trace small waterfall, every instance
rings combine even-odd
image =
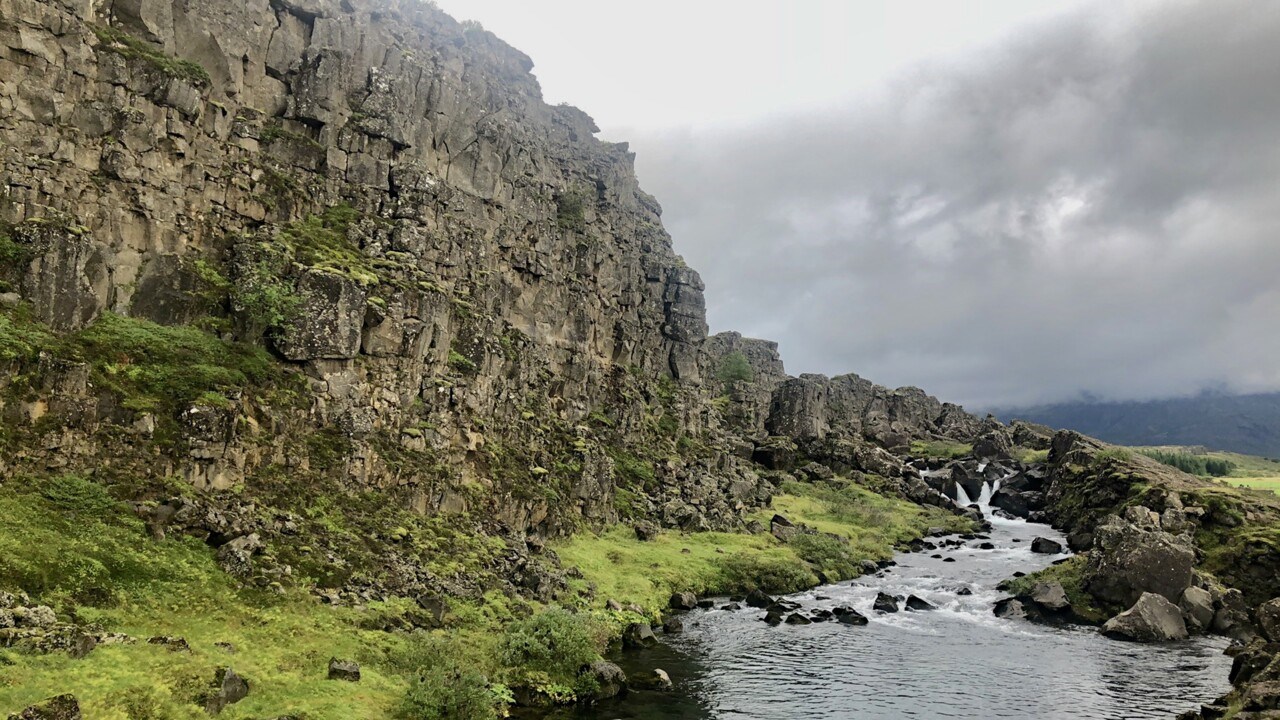
[[[956,485],[956,503],[961,507],[966,507],[973,503],[965,491],[962,485],[958,483]]]
[[[983,507],[989,507],[994,490],[991,483],[984,481],[981,489],[979,498],[977,504]]]

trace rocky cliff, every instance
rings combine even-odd
[[[767,475],[813,460],[901,480],[902,463],[880,451],[921,439],[973,440],[986,425],[914,388],[890,391],[856,376],[788,378],[773,344],[728,334],[707,338],[702,281],[673,251],[656,201],[639,189],[627,145],[602,142],[585,112],[542,102],[530,59],[475,25],[461,24],[418,0],[251,0],[241,3],[195,3],[184,0],[0,0],[0,279],[4,284],[3,474],[76,472],[119,486],[161,530],[172,517],[221,543],[253,532],[270,540],[297,518],[261,521],[251,502],[278,507],[309,493],[375,491],[400,508],[470,517],[524,552],[523,538],[564,534],[580,526],[646,518],[687,530],[742,527],[744,511],[766,503],[774,489]],[[203,491],[196,509],[173,500],[174,482]]]

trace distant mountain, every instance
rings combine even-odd
[[[1116,444],[1137,445],[1203,445],[1215,449],[1269,457],[1280,457],[1280,393],[1237,396],[1210,396],[1138,402],[1082,401],[995,412],[1002,419],[1023,419],[1059,428],[1072,429]]]

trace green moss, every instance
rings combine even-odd
[[[1024,595],[1029,593],[1036,584],[1043,582],[1057,582],[1061,584],[1070,603],[1072,612],[1086,622],[1100,624],[1124,608],[1108,607],[1101,604],[1089,593],[1085,590],[1084,573],[1088,557],[1078,554],[1061,563],[1050,566],[1040,571],[1007,581],[1000,586],[1013,595]]]
[[[121,398],[123,406],[136,411],[175,414],[209,393],[234,392],[267,384],[279,378],[279,369],[265,351],[227,342],[196,328],[163,326],[147,321],[106,313],[91,326],[60,341],[57,350],[61,356],[81,359],[89,363],[96,386],[112,391]]]
[[[17,308],[0,312],[0,362],[32,360],[38,352],[52,343],[54,336],[47,328],[32,318],[29,306],[24,305]]]
[[[99,48],[119,55],[128,60],[142,61],[164,75],[181,79],[198,87],[207,87],[211,85],[211,79],[207,71],[197,63],[169,56],[159,49],[114,27],[97,25],[92,28],[100,43]]]
[[[972,454],[972,444],[943,441],[922,441],[918,440],[911,443],[910,450],[913,455],[924,457],[951,458],[959,458],[968,456]]]
[[[279,235],[279,241],[289,248],[297,261],[306,266],[341,274],[367,286],[377,285],[380,281],[378,268],[372,258],[368,257],[349,237],[350,230],[363,216],[348,204],[340,204],[303,220],[289,224]]]
[[[773,500],[773,508],[756,516],[766,524],[775,511],[792,520],[848,539],[848,545],[836,539],[808,539],[784,545],[770,535],[709,532],[685,534],[664,531],[650,541],[639,541],[630,529],[617,527],[595,534],[578,534],[556,547],[564,564],[577,566],[603,597],[636,603],[651,611],[663,608],[672,592],[691,591],[701,595],[735,593],[758,587],[770,592],[791,592],[817,583],[815,572],[827,566],[841,577],[853,575],[862,559],[878,560],[891,557],[897,545],[922,536],[931,527],[970,531],[973,523],[935,508],[926,509],[903,500],[887,498],[853,484],[832,488],[789,482]]]
[[[578,191],[570,191],[556,196],[557,214],[556,219],[559,227],[563,230],[574,232],[582,232],[586,229],[585,210],[587,199],[585,193]]]

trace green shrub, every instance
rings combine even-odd
[[[209,400],[213,393],[236,390],[267,381],[273,377],[274,367],[270,357],[263,351],[225,342],[209,333],[190,327],[170,327],[106,312],[94,325],[66,339],[62,349],[89,362],[95,383],[121,396],[123,406],[136,411],[173,413],[199,400]]]
[[[574,232],[581,232],[585,230],[585,208],[586,202],[585,195],[578,191],[570,191],[556,197],[557,211],[557,224],[561,229]]]
[[[757,589],[771,593],[787,593],[796,592],[818,585],[817,578],[804,563],[790,557],[758,554],[734,554],[725,558],[721,565],[724,580],[722,584],[723,591],[738,594]]]
[[[501,642],[500,659],[503,664],[524,674],[543,673],[553,682],[572,684],[583,667],[599,659],[599,649],[596,634],[587,619],[556,606],[508,625]]]
[[[61,475],[45,479],[38,484],[40,495],[54,508],[73,514],[96,518],[105,515],[119,505],[101,485],[76,475]]]
[[[725,385],[726,391],[733,383],[741,381],[750,382],[754,378],[754,373],[746,357],[740,352],[732,352],[724,357],[717,372],[717,378]]]
[[[859,574],[859,566],[858,559],[847,541],[829,534],[804,534],[793,537],[788,543],[797,554],[816,569],[822,572],[832,581],[852,578]]]
[[[1230,475],[1236,468],[1235,464],[1228,460],[1214,458],[1182,452],[1174,452],[1157,449],[1141,449],[1141,453],[1161,463],[1178,469],[1184,472],[1200,476],[1225,477]]]
[[[33,357],[53,340],[53,336],[47,328],[31,319],[28,307],[24,306],[9,313],[0,313],[0,361],[26,360]]]

